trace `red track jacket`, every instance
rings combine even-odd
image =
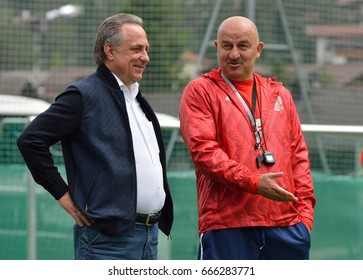
[[[276,160],[275,165],[268,167],[263,165],[257,169],[256,158],[259,152],[254,149],[255,141],[249,118],[242,104],[233,91],[220,75],[220,70],[215,69],[188,83],[181,98],[179,115],[181,132],[195,165],[197,188],[199,224],[199,234],[215,229],[261,226],[290,226],[302,221],[312,230],[314,215],[314,207],[316,202],[308,154],[308,150],[303,136],[299,117],[290,92],[279,82],[255,74],[257,89],[260,98],[259,103],[262,114],[262,123],[265,140],[269,151],[273,152]],[[284,171],[284,176],[275,181],[282,187],[293,193],[300,200],[295,203],[273,201],[257,194],[257,186],[261,173]]]

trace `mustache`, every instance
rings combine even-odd
[[[226,62],[229,64],[235,64],[236,63],[241,64],[244,62],[240,59],[234,60],[228,59]]]

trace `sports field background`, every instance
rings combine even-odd
[[[150,45],[150,62],[141,81],[141,89],[157,112],[178,117],[179,98],[186,83],[201,73],[217,66],[213,43],[219,23],[228,16],[243,15],[256,21],[265,48],[255,70],[260,74],[275,77],[291,90],[302,122],[306,124],[350,125],[363,126],[363,3],[359,0],[178,0],[161,1],[157,0],[76,0],[72,1],[54,0],[0,0],[0,94],[24,96],[51,102],[68,84],[93,72],[95,68],[92,53],[93,41],[98,26],[107,16],[122,12],[135,13],[143,18]],[[26,123],[25,117],[20,114],[4,115],[0,113],[0,259],[72,259],[72,220],[50,195],[32,181],[15,144],[16,139]],[[317,200],[311,252],[311,259],[363,259],[363,167],[363,135],[324,133],[317,134],[304,133],[308,144]],[[169,128],[163,127],[168,153],[168,174],[175,205],[175,222],[170,240],[160,237],[160,259],[195,259],[198,239],[195,181],[192,163],[178,132],[172,133]],[[61,151],[58,144],[53,147],[55,161],[62,166]],[[34,190],[36,194],[33,198],[29,189]],[[7,108],[7,104],[1,104],[0,108]],[[31,212],[33,201],[35,211]]]
[[[350,260],[363,259],[363,224],[362,220],[363,202],[363,178],[357,178],[346,176],[330,176],[319,173],[313,173],[317,200],[315,225],[312,234],[311,259],[344,260]],[[16,260],[27,259],[28,254],[27,203],[27,188],[28,178],[27,173],[22,165],[7,166],[5,177],[3,168],[0,172],[1,184],[0,208],[2,219],[0,226],[0,259],[9,259]],[[196,260],[198,239],[197,232],[197,217],[195,183],[193,171],[184,171],[182,172],[169,172],[169,178],[175,202],[175,222],[172,232],[172,238],[167,241],[166,236],[160,235],[160,259]],[[73,259],[72,231],[73,221],[45,191],[38,187],[36,192],[37,232],[37,259]]]

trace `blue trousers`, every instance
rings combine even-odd
[[[295,225],[287,227],[253,227],[237,228],[207,231],[200,236],[198,255],[198,259],[209,260],[300,260],[309,259],[309,252],[311,243],[310,234],[306,226],[301,222]]]
[[[144,224],[136,223],[135,233],[133,237],[117,236],[109,236],[101,234],[97,228],[92,226],[85,226],[81,227],[77,225],[74,226],[74,252],[76,260],[152,260],[157,259],[158,233],[158,225],[157,223],[150,227],[145,226]]]

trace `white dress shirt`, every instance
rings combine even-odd
[[[121,89],[124,93],[132,135],[137,177],[137,213],[149,214],[159,212],[164,204],[165,198],[165,194],[163,186],[163,177],[162,168],[159,156],[159,148],[153,126],[152,122],[148,120],[145,114],[142,110],[139,103],[136,98],[139,90],[139,84],[137,83],[132,84],[129,90],[116,75],[115,76]]]

